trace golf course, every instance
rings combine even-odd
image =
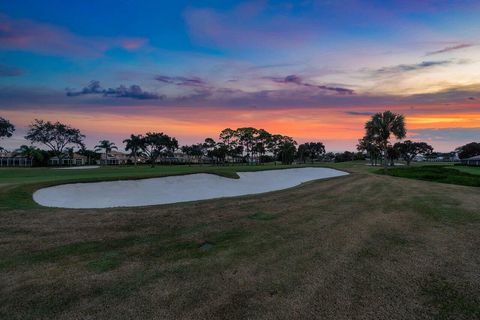
[[[296,165],[210,165],[139,167],[128,166],[104,167],[87,170],[58,170],[50,168],[0,168],[0,319],[106,319],[159,318],[182,319],[269,319],[282,318],[309,319],[313,318],[346,319],[474,319],[480,317],[480,188],[480,169],[439,163],[434,165],[417,163],[409,167],[384,168],[367,166],[365,161]],[[33,200],[33,193],[38,189],[72,183],[126,180],[203,173],[237,180],[241,172],[301,168],[326,167],[350,174],[307,182],[287,189],[253,195],[147,206],[97,209],[71,209],[42,207]]]

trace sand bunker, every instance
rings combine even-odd
[[[294,169],[272,170],[253,172],[239,172],[240,179],[230,179],[211,174],[195,174],[146,179],[104,182],[67,184],[41,189],[34,193],[33,197],[36,202],[43,206],[69,208],[99,208],[140,206],[164,204],[227,197],[255,194],[284,189],[296,186],[307,181],[342,176],[349,173],[327,168],[298,168]]]

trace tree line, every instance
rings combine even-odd
[[[266,162],[279,161],[283,164],[291,164],[297,159],[304,162],[322,160],[325,153],[325,145],[321,142],[310,142],[299,145],[297,150],[297,142],[291,137],[279,134],[273,134],[264,129],[259,129],[251,127],[244,127],[235,129],[227,128],[220,132],[217,140],[210,137],[205,139],[202,143],[180,146],[177,139],[162,132],[148,132],[142,135],[132,135],[123,141],[126,150],[134,160],[133,164],[137,164],[140,157],[152,166],[167,159],[174,158],[176,150],[180,150],[185,156],[188,163],[194,162],[201,163],[206,159],[211,163],[217,164],[236,163],[259,164]],[[74,148],[78,149],[77,153],[88,157],[93,160],[100,160],[100,154],[104,154],[106,163],[109,153],[118,148],[114,143],[108,140],[100,140],[93,151],[86,149],[84,142],[85,135],[78,129],[57,121],[53,122],[36,119],[29,126],[25,138],[31,142],[32,146],[23,145],[16,152],[29,158],[41,161],[50,155],[57,157],[60,163],[67,157],[73,158]],[[11,137],[16,128],[7,120],[0,117],[1,137]],[[42,145],[48,149],[48,153],[38,148],[32,145]]]
[[[303,163],[318,161],[333,161],[337,162],[357,160],[364,160],[367,156],[373,165],[380,163],[385,166],[390,165],[397,159],[402,159],[409,165],[417,155],[431,156],[434,148],[427,143],[408,140],[391,143],[391,137],[401,141],[406,135],[405,116],[388,111],[373,114],[365,125],[365,136],[358,140],[357,148],[359,152],[327,153],[323,142],[309,142],[298,145],[292,137],[279,134],[273,134],[265,130],[251,127],[243,127],[235,129],[227,128],[221,131],[216,139],[209,137],[202,142],[190,145],[179,146],[178,140],[162,132],[148,132],[142,135],[132,135],[123,141],[126,150],[134,160],[135,166],[140,158],[153,166],[158,162],[162,162],[175,157],[175,151],[181,150],[188,163],[201,163],[205,161],[216,164],[238,163],[259,164],[279,161],[283,164],[291,164],[295,161]],[[91,150],[86,149],[83,141],[85,137],[80,130],[60,122],[53,122],[35,119],[29,126],[25,137],[32,145],[23,145],[15,152],[43,164],[52,156],[58,157],[59,163],[67,157],[72,158],[75,148],[77,153],[88,157],[89,160],[99,160],[104,153],[106,162],[111,151],[119,148],[112,142],[103,139]],[[480,155],[480,143],[472,142],[455,149],[461,159]],[[0,116],[0,139],[12,137],[16,127],[6,119]],[[47,148],[48,152],[33,146],[42,145]],[[0,152],[7,151],[0,146]]]

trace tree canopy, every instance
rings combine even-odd
[[[144,144],[142,135],[137,135],[131,134],[130,138],[124,140],[123,143],[126,145],[125,148],[126,151],[130,151],[130,155],[134,157],[134,165],[137,166],[138,158],[142,153],[143,151]]]
[[[407,163],[409,166],[411,162],[418,154],[429,154],[433,151],[433,147],[428,144],[424,142],[412,142],[410,139],[405,141],[396,143],[393,148],[398,151],[399,156],[403,158]]]
[[[176,139],[169,136],[163,133],[152,132],[148,132],[142,139],[142,148],[152,167],[154,166],[158,158],[162,156],[166,156],[173,155],[174,151],[178,148],[178,142]]]
[[[33,123],[30,125],[25,138],[33,143],[38,143],[47,146],[60,160],[64,158],[64,153],[66,148],[75,146],[80,147],[84,147],[83,140],[85,137],[80,131],[80,130],[59,122],[51,123],[53,122],[35,119]]]
[[[14,125],[10,123],[7,119],[0,117],[0,138],[9,137],[11,137],[15,129]]]
[[[471,143],[466,144],[457,148],[456,151],[457,152],[460,159],[464,159],[479,155],[480,155],[480,143],[475,142],[471,142]]]
[[[365,125],[366,134],[365,137],[370,142],[377,145],[379,149],[384,155],[384,164],[387,165],[387,149],[392,135],[398,139],[403,139],[406,135],[406,129],[404,116],[390,111],[384,111],[386,112],[374,114],[370,120]]]

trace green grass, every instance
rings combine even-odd
[[[455,167],[451,166],[447,167],[443,166],[426,165],[424,166],[416,166],[401,168],[389,168],[385,170],[381,169],[375,171],[376,173],[399,177],[422,180],[452,184],[463,185],[467,186],[480,187],[480,175],[474,174],[464,170],[458,170],[456,165]]]
[[[459,165],[454,167],[455,169],[460,171],[463,172],[475,175],[480,175],[480,167],[466,166],[459,166]]]

